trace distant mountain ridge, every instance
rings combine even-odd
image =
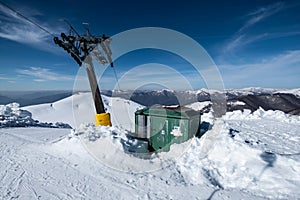
[[[246,95],[237,97],[236,100],[246,103],[244,105],[228,106],[227,104],[227,111],[246,109],[250,109],[252,112],[256,110],[260,107],[264,109],[265,110],[280,110],[284,112],[289,114],[300,115],[300,98],[292,94],[278,93],[274,93],[276,94],[268,94],[250,95]]]
[[[0,105],[4,105],[9,103],[16,102],[20,104],[20,106],[37,105],[35,104],[51,103],[67,97],[71,96],[73,92],[71,91],[0,91]]]
[[[254,111],[261,107],[266,110],[280,110],[286,113],[300,115],[300,89],[285,90],[281,89],[249,88],[243,89],[229,89],[225,91],[226,96],[227,100],[227,111],[248,109]],[[177,91],[169,90],[147,91],[121,91],[116,92],[108,91],[104,92],[105,95],[112,96],[123,97],[121,98],[129,99],[138,103],[145,106],[151,106],[155,104],[170,105],[178,104],[179,105],[185,105],[197,102],[210,101],[211,94],[217,93],[221,93],[220,91],[216,90],[200,89],[202,90],[190,91]],[[203,111],[207,112],[211,109],[209,105],[208,107],[204,108]]]
[[[223,92],[226,94],[227,102],[227,110],[229,111],[247,109],[254,111],[258,108],[261,107],[266,110],[280,110],[286,113],[300,115],[300,88],[294,89],[283,89],[263,88],[259,88],[232,89],[227,89]],[[132,91],[128,90],[124,91],[117,91],[105,90],[101,91],[102,94],[108,96],[120,97],[126,99],[131,100],[145,106],[151,106],[156,104],[167,105],[185,105],[198,102],[210,101],[210,95],[222,92],[216,90],[202,89],[193,91],[189,90],[185,91],[178,91],[163,89],[165,90],[140,90]],[[0,92],[0,104],[5,104],[13,102],[18,102],[21,106],[36,105],[36,104],[51,103],[64,98],[68,97],[72,95],[72,91],[33,91],[31,92],[19,92],[15,93],[11,92]],[[204,109],[206,112],[211,109],[209,107]]]

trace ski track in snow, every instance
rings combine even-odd
[[[119,172],[102,165],[90,156],[83,148],[78,138],[65,139],[64,141],[52,143],[53,141],[44,142],[45,138],[41,141],[33,139],[25,139],[27,136],[15,137],[15,129],[0,130],[1,152],[1,163],[7,163],[1,166],[1,194],[0,199],[68,199],[97,199],[101,198],[108,199],[158,199],[171,199],[171,195],[167,193],[162,189],[167,185],[176,197],[196,197],[198,194],[195,189],[191,194],[186,186],[177,183],[177,177],[171,178],[167,176],[174,176],[171,170],[165,175],[153,173],[154,174],[135,174]],[[40,133],[47,137],[54,129],[39,129]],[[70,146],[76,149],[68,149],[64,146],[66,141],[70,142]],[[207,187],[206,195],[209,195],[210,188]],[[63,136],[67,133],[64,131],[60,131]]]
[[[300,141],[299,128],[295,126],[289,126],[288,124],[273,120],[265,121],[258,120],[246,121],[242,122],[237,120],[230,120],[226,122],[229,127],[240,132],[236,134],[239,141],[248,143],[250,145],[265,151],[270,151],[282,155],[291,156],[295,155],[295,158],[297,158],[297,155],[300,155],[299,142]]]
[[[71,162],[65,158],[70,155],[61,155],[55,152],[54,147],[52,142],[43,143],[42,141],[38,142],[34,142],[31,140],[24,139],[21,137],[16,137],[14,132],[11,134],[12,130],[1,130],[0,134],[1,140],[1,163],[6,163],[6,165],[1,165],[1,182],[6,184],[1,184],[1,194],[0,199],[12,199],[16,198],[27,199],[38,199],[41,197],[55,199],[94,199],[98,197],[101,197],[103,192],[107,193],[105,196],[109,198],[111,194],[114,194],[113,180],[108,184],[104,184],[100,181],[90,174],[82,173],[77,167],[78,164]],[[53,130],[41,129],[40,132],[45,136],[50,135]],[[60,133],[65,135],[68,130]],[[126,194],[124,190],[122,194]],[[92,194],[92,196],[88,196],[88,194]]]
[[[114,170],[96,161],[84,148],[77,137],[65,137],[69,130],[58,130],[35,128],[36,133],[40,133],[37,139],[34,134],[26,135],[31,130],[27,128],[25,132],[18,129],[4,129],[0,130],[1,152],[1,163],[7,163],[1,166],[1,182],[5,183],[0,189],[2,193],[1,199],[50,199],[96,199],[100,197],[106,199],[180,199],[184,198],[199,199],[206,199],[211,195],[217,199],[250,199],[270,198],[275,197],[288,198],[287,194],[275,194],[276,191],[266,192],[259,190],[260,180],[252,180],[251,177],[258,177],[266,165],[260,160],[259,165],[247,176],[245,169],[232,171],[235,167],[253,167],[252,163],[238,166],[245,159],[237,160],[231,158],[235,156],[243,158],[243,151],[222,157],[218,159],[218,151],[226,149],[226,143],[235,141],[229,137],[225,129],[223,133],[218,136],[219,140],[214,141],[217,148],[210,149],[207,155],[201,159],[197,158],[203,150],[201,146],[207,140],[194,138],[190,147],[184,155],[176,161],[176,165],[168,165],[163,169],[150,173],[126,173]],[[253,156],[250,149],[254,148],[247,144],[241,145],[240,141],[224,153],[244,149],[250,158]],[[61,141],[52,138],[53,133],[59,138],[64,137]],[[258,151],[254,149],[254,158],[259,158]],[[299,169],[299,163],[295,168],[295,174]],[[299,185],[298,181],[294,179],[294,184]],[[264,170],[266,174],[272,168]],[[227,167],[228,172],[224,171]],[[258,192],[259,197],[254,191]]]
[[[265,111],[260,109],[252,114],[248,111],[236,111],[228,113],[220,119],[215,119],[211,113],[204,114],[201,119],[213,125],[200,139],[196,138],[191,139],[190,143],[181,156],[170,160],[165,160],[162,168],[155,171],[135,173],[130,171],[126,172],[114,169],[95,159],[85,148],[79,136],[67,129],[31,128],[0,128],[0,199],[297,199],[300,195],[300,160],[299,156],[300,132],[300,117],[286,115],[279,111]],[[79,116],[82,111],[89,108],[88,113],[92,113],[91,106],[92,101],[82,101],[89,95],[85,94],[78,95],[74,99],[66,98],[51,105],[29,106],[34,118],[45,122],[47,118],[53,121],[58,120],[74,125],[74,119],[70,117],[70,110],[75,109],[75,116]],[[102,136],[98,140],[105,139],[115,143],[125,138],[119,131],[132,128],[129,123],[133,120],[124,119],[120,116],[112,116],[117,127],[95,127],[89,124],[82,125],[83,135],[89,138],[90,134],[87,130],[91,130],[93,134]],[[109,111],[115,113],[110,107],[113,104],[122,106],[122,112],[133,113],[140,105],[116,97],[112,102],[108,97],[104,97],[105,103]],[[208,103],[190,105],[196,109],[200,109]],[[157,158],[162,159],[166,153],[161,153]],[[171,148],[176,148],[183,144],[176,144]],[[78,121],[83,121],[86,116],[82,116]],[[71,99],[74,104],[69,104]],[[54,115],[58,112],[58,117]],[[64,121],[64,117],[69,117]],[[49,111],[40,113],[45,110]],[[80,102],[84,102],[83,106]]]

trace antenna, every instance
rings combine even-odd
[[[89,28],[88,29],[89,23],[87,22],[83,22],[82,24],[85,29],[86,29],[87,35],[87,36],[91,36],[91,34]]]
[[[59,20],[62,21],[66,23],[70,28],[70,32],[69,30],[70,34],[70,35],[74,33],[78,36],[79,36],[79,34],[71,24],[68,20],[64,19]]]

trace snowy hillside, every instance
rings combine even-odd
[[[50,123],[46,122],[41,122],[37,120],[32,118],[32,114],[28,111],[20,108],[18,103],[9,103],[11,104],[4,105],[0,105],[0,128],[13,127],[38,127],[59,128],[71,128],[69,125],[61,122],[54,121],[53,124],[51,121]]]
[[[47,122],[60,121],[71,124],[76,130],[39,128],[10,128],[0,129],[0,181],[0,199],[161,199],[297,199],[300,195],[300,152],[299,148],[300,140],[300,117],[286,114],[280,111],[266,111],[261,108],[252,113],[248,110],[229,112],[221,118],[215,119],[210,111],[201,117],[202,121],[209,125],[208,130],[201,138],[194,138],[182,144],[171,145],[171,152],[145,155],[141,153],[129,153],[123,149],[127,146],[135,146],[142,149],[142,143],[135,139],[126,136],[127,130],[132,131],[133,112],[142,106],[124,99],[104,97],[104,102],[113,119],[114,127],[96,127],[92,124],[80,122],[93,122],[94,110],[90,93],[81,93],[51,104],[38,105],[21,108],[32,112],[32,118]],[[211,102],[199,102],[188,106],[199,111]]]
[[[78,93],[73,95],[69,97],[53,103],[49,103],[45,104],[23,107],[23,109],[30,111],[32,114],[33,118],[38,120],[42,122],[53,122],[62,121],[69,124],[74,128],[79,127],[83,123],[94,123],[94,119],[95,111],[94,104],[91,93]],[[115,126],[120,126],[127,130],[134,131],[134,126],[131,125],[134,124],[134,112],[138,109],[143,108],[143,106],[129,100],[122,99],[117,97],[111,98],[106,96],[102,96],[105,107],[110,114],[111,112],[112,122]],[[119,114],[122,113],[122,115]]]

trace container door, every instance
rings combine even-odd
[[[176,143],[180,143],[185,140],[184,139],[186,133],[185,132],[184,126],[181,119],[174,118],[170,118],[169,121],[169,127],[170,133],[169,138],[171,142],[171,144]]]
[[[168,138],[166,118],[160,117],[151,116],[150,121],[151,119],[150,133],[151,131],[150,140],[150,144],[155,151],[162,149],[168,148],[168,144],[169,142],[167,138]]]

